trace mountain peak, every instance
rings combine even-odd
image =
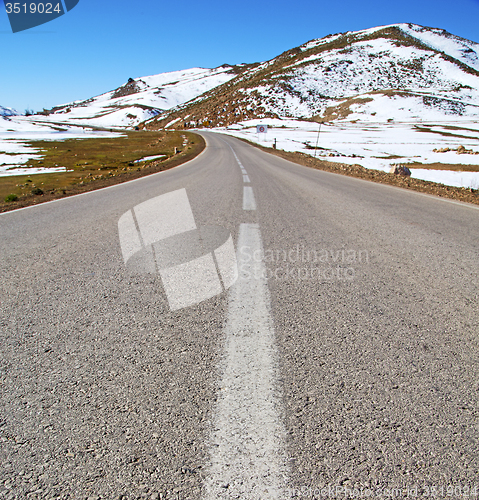
[[[350,115],[364,114],[367,119],[378,115],[377,105],[367,103],[387,100],[387,107],[395,115],[414,120],[433,115],[477,116],[479,111],[477,104],[479,95],[479,44],[453,35],[444,30],[405,23],[400,23],[363,30],[328,35],[287,51],[277,57],[245,70],[236,78],[163,116],[159,116],[147,124],[151,127],[163,127],[175,120],[175,126],[226,126],[243,120],[257,118],[350,119]],[[400,113],[394,113],[395,106]]]

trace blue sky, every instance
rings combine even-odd
[[[80,0],[77,6],[67,14],[37,28],[12,34],[4,5],[0,1],[0,105],[15,108],[22,113],[27,108],[38,110],[78,99],[85,99],[118,87],[130,78],[194,67],[215,67],[225,63],[234,64],[267,60],[308,40],[339,32],[364,29],[380,25],[408,22],[445,29],[454,34],[479,42],[479,0],[402,0],[397,2],[345,0],[338,1],[308,0],[216,0],[208,1],[186,0],[171,2],[159,0]]]

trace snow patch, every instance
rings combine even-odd
[[[300,152],[314,156],[314,148],[318,143],[317,157],[333,162],[362,165],[363,167],[388,172],[394,163],[408,164],[413,177],[452,186],[479,189],[479,172],[439,170],[414,168],[414,164],[430,164],[439,163],[460,165],[475,165],[479,167],[479,155],[460,155],[453,151],[446,153],[433,152],[433,149],[448,147],[456,149],[462,145],[467,149],[479,151],[479,124],[474,121],[451,121],[450,125],[461,128],[454,131],[461,136],[463,128],[469,134],[469,138],[442,135],[436,131],[451,131],[446,124],[418,127],[415,122],[402,122],[390,124],[378,123],[355,124],[350,122],[321,124],[321,130],[318,123],[289,119],[257,119],[245,121],[230,127],[218,127],[213,130],[249,140],[256,143],[271,147],[276,139],[277,148],[293,152]],[[257,124],[268,124],[268,134],[256,134]]]

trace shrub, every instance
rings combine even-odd
[[[43,190],[37,187],[37,188],[32,189],[31,193],[34,195],[41,195],[43,194]]]
[[[15,194],[10,194],[6,196],[5,201],[6,202],[13,202],[18,200],[18,196]]]

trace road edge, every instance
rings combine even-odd
[[[358,164],[352,165],[325,161],[300,152],[290,152],[266,147],[243,138],[225,134],[229,137],[233,137],[264,152],[306,167],[341,175],[357,178],[366,181],[373,182],[393,187],[400,188],[441,199],[458,203],[472,205],[476,208],[479,203],[479,190],[474,190],[467,188],[459,188],[422,180],[399,176],[372,169],[367,169]]]

